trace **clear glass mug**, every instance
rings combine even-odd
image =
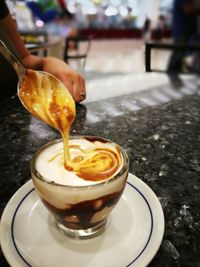
[[[31,161],[31,173],[33,182],[37,192],[43,203],[55,219],[55,223],[58,228],[68,236],[75,239],[84,239],[96,236],[103,232],[105,229],[111,212],[119,200],[124,190],[128,176],[129,164],[129,159],[124,149],[120,146],[116,144],[121,153],[123,160],[123,165],[119,172],[111,178],[98,183],[86,186],[70,186],[58,184],[47,180],[39,173],[36,167],[36,161],[41,152],[58,142],[62,142],[62,140],[56,140],[46,144],[36,152]],[[111,142],[112,141],[97,137],[98,140],[107,141]],[[77,137],[70,137],[70,139],[77,138]]]

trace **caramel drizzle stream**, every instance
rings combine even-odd
[[[21,87],[19,91],[19,96],[22,102],[29,112],[49,125],[59,130],[64,143],[64,165],[67,170],[76,172],[75,173],[80,177],[86,180],[103,180],[113,175],[118,168],[121,162],[120,151],[115,152],[110,149],[102,148],[97,148],[93,150],[82,150],[79,146],[78,148],[81,156],[75,157],[72,161],[70,157],[70,151],[69,142],[69,136],[70,128],[75,118],[76,113],[74,100],[64,85],[54,77],[50,75],[43,74],[45,73],[28,70]],[[56,156],[55,157],[49,161],[55,160]]]

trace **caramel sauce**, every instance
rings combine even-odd
[[[28,110],[32,114],[49,125],[59,130],[64,143],[64,165],[67,170],[75,172],[82,179],[94,181],[100,181],[110,177],[117,171],[121,163],[121,156],[120,151],[113,152],[113,150],[106,148],[89,149],[85,150],[79,147],[80,146],[69,145],[69,134],[71,126],[75,118],[76,113],[74,100],[66,88],[61,82],[51,75],[46,75],[45,73],[28,70],[19,91],[19,96],[23,104]],[[70,148],[77,148],[81,153],[72,160],[70,156]],[[87,137],[86,139],[91,142],[99,141],[105,143],[105,140],[100,138]],[[56,154],[49,162],[54,160],[57,156]]]
[[[69,137],[69,131],[72,124],[74,120],[76,112],[75,109],[75,104],[73,99],[68,91],[61,82],[51,75],[46,75],[41,72],[31,71],[33,70],[27,70],[27,72],[19,91],[19,96],[22,102],[27,109],[35,116],[49,125],[59,130],[64,142],[64,155],[66,167],[70,161],[69,147],[68,143]]]

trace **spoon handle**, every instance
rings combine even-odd
[[[18,76],[19,80],[20,83],[25,73],[25,69],[19,61],[14,55],[7,47],[1,39],[0,41],[0,51],[5,58],[9,61],[15,70]]]

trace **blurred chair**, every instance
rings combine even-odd
[[[43,31],[20,31],[20,35],[26,46],[29,49],[32,54],[36,55],[47,56],[48,52],[48,36],[47,32]]]
[[[154,69],[152,67],[152,58],[151,53],[153,49],[162,50],[168,50],[175,51],[173,50],[188,52],[186,51],[195,52],[200,52],[200,46],[198,45],[179,45],[168,43],[146,43],[145,46],[145,68],[146,72],[165,72],[168,70],[162,71],[164,70]]]
[[[67,37],[65,41],[64,56],[64,61],[70,64],[70,61],[73,60],[77,61],[80,65],[81,70],[84,70],[86,63],[86,62],[90,48],[92,38],[89,36],[76,36],[74,37]]]

